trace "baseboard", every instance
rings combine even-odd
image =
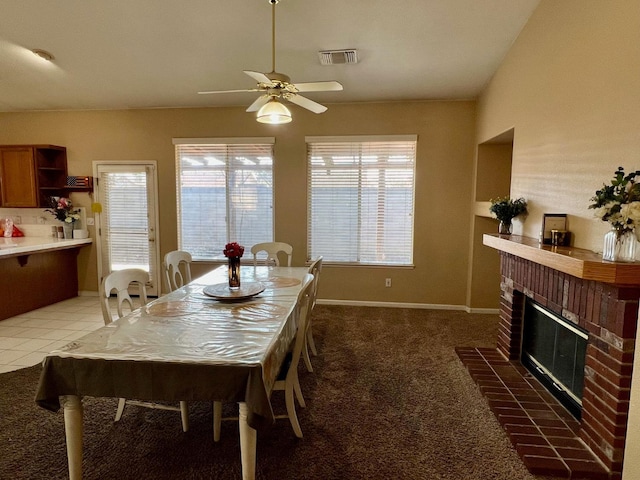
[[[327,305],[351,306],[370,307],[401,308],[449,310],[457,310],[464,311],[467,307],[460,305],[430,304],[414,303],[388,302],[366,301],[345,300],[323,299],[318,299],[316,303]]]
[[[434,304],[412,303],[390,302],[364,301],[347,300],[325,299],[318,299],[317,304],[327,305],[348,306],[371,307],[398,308],[424,309],[439,310],[447,310],[464,311],[468,313],[481,314],[498,314],[500,309],[476,308],[472,308],[462,305]]]
[[[499,314],[499,309],[483,308],[477,308],[465,307],[467,313],[478,314]]]

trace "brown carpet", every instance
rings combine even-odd
[[[325,306],[318,305],[313,313],[314,331],[320,355],[313,358],[315,373],[300,372],[308,408],[298,410],[305,439],[296,439],[287,420],[280,420],[271,428],[258,434],[257,479],[299,479],[542,480],[528,473],[466,370],[455,354],[455,346],[495,346],[498,316],[446,311]],[[236,480],[241,479],[237,423],[224,421],[221,442],[212,441],[211,403],[190,403],[190,431],[183,434],[178,413],[128,406],[119,424],[112,423],[117,400],[85,398],[84,473],[85,479],[199,479]],[[33,402],[40,366],[0,375],[0,479],[60,479],[68,477],[62,413],[55,414],[37,407]],[[283,412],[283,402],[276,396],[275,407]],[[233,413],[238,407],[225,405],[226,413]]]

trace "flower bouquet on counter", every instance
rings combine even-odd
[[[74,209],[73,205],[70,199],[65,197],[49,197],[50,208],[46,209],[45,211],[52,214],[59,221],[72,224],[81,218],[79,214],[80,210]]]

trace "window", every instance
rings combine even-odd
[[[415,157],[417,136],[338,137],[307,137],[308,165],[308,254],[310,259],[322,255],[325,262],[383,265],[411,265],[413,261],[413,222]]]
[[[176,146],[176,161],[178,228],[178,239],[179,249],[190,252],[195,260],[225,260],[222,251],[226,243],[234,241],[246,246],[273,240],[273,138],[234,138],[230,139],[173,139]]]

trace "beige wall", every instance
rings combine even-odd
[[[628,171],[640,169],[640,5],[637,0],[543,0],[512,48],[478,103],[478,143],[513,127],[515,131],[513,153],[511,196],[523,196],[529,201],[530,213],[523,226],[525,236],[537,237],[543,212],[568,213],[569,229],[574,232],[576,246],[601,251],[606,224],[593,219],[591,211],[587,209],[589,199],[602,184],[609,181],[618,166],[624,166]],[[640,406],[640,386],[636,375],[632,392],[632,406],[624,476],[625,480],[640,479]]]
[[[68,150],[69,174],[74,175],[92,175],[92,160],[157,160],[160,192],[160,246],[162,255],[177,247],[173,137],[275,136],[275,240],[290,242],[294,247],[294,265],[303,265],[306,258],[306,135],[418,134],[416,178],[414,269],[400,268],[330,267],[324,268],[320,291],[320,298],[333,299],[463,306],[465,302],[469,226],[465,220],[470,214],[475,116],[475,102],[415,102],[379,104],[331,105],[326,113],[317,116],[293,106],[294,121],[289,125],[268,126],[257,123],[243,108],[177,109],[119,111],[21,113],[0,113],[0,144],[50,143],[66,146]],[[95,247],[83,250],[80,257],[80,290],[97,290]],[[71,197],[77,205],[90,207],[89,194],[74,193]],[[385,288],[383,280],[392,277],[392,288]],[[207,265],[195,271],[211,268]]]
[[[566,0],[560,1],[548,0],[540,4],[479,101],[478,110],[478,144],[512,127],[515,131],[513,151],[512,196],[523,196],[528,200],[530,213],[524,224],[524,235],[536,237],[540,229],[542,214],[546,212],[567,213],[569,229],[574,232],[576,246],[601,251],[602,236],[607,230],[606,223],[593,220],[592,211],[587,209],[590,198],[601,185],[610,179],[619,164],[629,170],[639,169],[640,136],[638,128],[640,117],[640,61],[640,7],[637,0]]]

